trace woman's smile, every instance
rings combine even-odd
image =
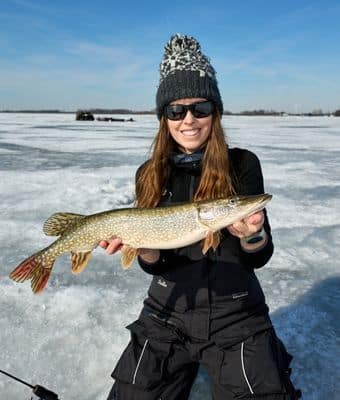
[[[194,136],[199,134],[200,130],[199,128],[194,128],[196,129],[189,129],[181,130],[181,133],[185,136]]]

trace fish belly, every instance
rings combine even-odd
[[[206,235],[206,231],[199,229],[195,231],[190,231],[173,238],[158,238],[148,241],[146,238],[145,243],[141,244],[137,247],[143,248],[156,249],[170,249],[184,247],[199,241],[203,239]],[[136,247],[133,244],[132,247]]]

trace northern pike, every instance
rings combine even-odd
[[[218,233],[221,229],[263,209],[273,196],[267,194],[249,196],[235,196],[214,200],[207,200],[175,205],[153,208],[125,208],[106,211],[90,215],[83,215],[71,213],[55,213],[44,223],[43,232],[49,236],[60,236],[53,243],[26,259],[11,272],[10,278],[18,282],[23,282],[30,279],[32,291],[37,294],[44,289],[50,276],[53,265],[57,257],[66,252],[71,252],[71,268],[73,273],[78,274],[85,268],[92,253],[101,240],[108,240],[114,237],[118,237],[122,239],[121,259],[123,268],[128,268],[132,263],[137,255],[140,248],[155,249],[167,249],[183,247],[194,243],[203,240],[202,253],[204,254],[211,248],[216,248],[219,242]]]

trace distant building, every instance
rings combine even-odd
[[[74,118],[78,121],[94,121],[95,119],[92,113],[82,110],[78,110],[76,113],[76,118]]]

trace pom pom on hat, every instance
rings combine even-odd
[[[167,77],[168,75],[180,70],[200,71],[200,76],[205,76],[206,73],[210,78],[215,79],[215,70],[211,65],[208,58],[203,54],[202,54],[200,45],[196,39],[190,36],[186,36],[177,34],[170,39],[170,41],[164,46],[164,57],[160,65],[160,69],[161,81]]]
[[[160,66],[160,81],[156,96],[157,114],[160,120],[164,107],[172,101],[182,98],[201,97],[213,101],[222,115],[223,111],[223,105],[219,91],[216,78],[216,73],[209,60],[201,51],[200,43],[194,38],[186,35],[175,34],[164,47],[164,56]]]

